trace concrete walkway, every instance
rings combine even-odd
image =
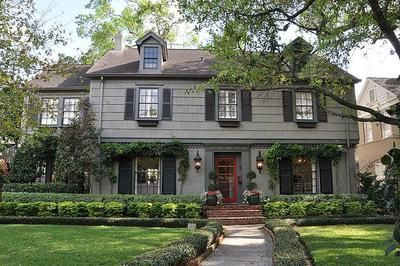
[[[210,266],[221,265],[227,265],[231,266],[240,265],[272,265],[272,254],[273,246],[272,241],[269,235],[265,233],[261,229],[265,225],[233,225],[231,226],[224,226],[225,233],[225,237],[219,247],[207,258],[202,263],[202,265]]]

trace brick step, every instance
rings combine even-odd
[[[216,217],[211,219],[211,220],[215,220],[220,222],[224,225],[238,225],[257,224],[264,224],[265,222],[265,217],[261,216],[257,216],[255,217]]]
[[[206,206],[207,210],[254,210],[254,209],[258,210],[262,210],[262,206],[260,205],[221,205],[219,206]]]
[[[248,217],[263,216],[263,212],[261,210],[253,209],[255,210],[249,209],[251,210],[207,210],[207,217],[211,218],[212,217]]]

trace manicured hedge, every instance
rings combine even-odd
[[[295,219],[285,219],[286,222],[292,225],[301,226],[308,226],[337,225],[348,224],[346,225],[357,224],[395,224],[399,217],[393,216],[378,216],[374,217],[318,217],[312,218],[314,217]]]
[[[7,202],[0,202],[0,215],[7,216],[13,215],[20,216],[39,216],[43,217],[50,216],[73,217],[128,217],[151,218],[199,218],[200,205],[195,203],[181,203],[177,204],[173,203],[159,203],[137,202],[130,202],[127,204],[119,202],[40,202],[29,202],[25,203]]]
[[[102,225],[109,226],[127,226],[150,227],[184,228],[187,228],[188,223],[192,223],[196,224],[198,228],[205,226],[209,220],[203,219],[181,219],[183,218],[175,219],[151,218],[115,218],[93,217],[35,217],[13,216],[0,216],[0,224],[44,224],[67,225],[79,225],[98,226]]]
[[[74,202],[120,202],[124,203],[135,202],[143,202],[154,203],[158,202],[163,203],[171,202],[176,203],[201,203],[202,201],[199,194],[171,195],[134,195],[112,194],[78,194],[56,193],[22,193],[4,192],[2,195],[2,200],[8,202],[57,202],[63,202],[67,201]]]
[[[181,240],[172,243],[167,247],[155,250],[136,257],[130,262],[123,264],[126,265],[133,266],[144,265],[148,266],[169,265],[186,265],[204,252],[215,240],[223,232],[222,225],[216,222],[209,222],[207,225],[196,231],[191,235]]]
[[[364,196],[356,195],[295,195],[291,196],[273,196],[267,200],[263,207],[265,215],[269,218],[300,217],[308,217],[329,216],[327,217],[347,216],[351,217],[356,216],[372,216],[376,214],[376,205],[371,201],[367,201]]]
[[[5,183],[3,187],[3,191],[6,192],[18,192],[39,193],[79,193],[80,191],[80,187],[76,184],[68,184],[57,182],[53,182],[51,183]]]
[[[274,265],[307,265],[306,260],[304,256],[304,248],[300,242],[297,233],[293,228],[287,221],[281,220],[267,220],[266,227],[272,231],[275,238],[273,256]]]

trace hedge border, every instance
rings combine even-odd
[[[290,219],[279,219],[287,221],[290,225],[299,226],[312,226],[335,225],[341,225],[372,224],[395,224],[399,218],[395,216],[374,216],[372,217],[333,217],[329,218],[319,217],[312,218],[310,217],[306,218]]]

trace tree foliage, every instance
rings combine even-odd
[[[34,74],[40,70],[48,66],[50,62],[49,57],[51,53],[51,44],[63,43],[59,26],[55,25],[46,28],[43,17],[35,17],[36,10],[34,6],[33,0],[27,0],[23,1],[15,0],[0,1],[0,14],[1,18],[0,29],[0,137],[0,141],[19,143],[24,134],[24,130],[20,125],[35,126],[34,120],[31,119],[38,108],[34,90],[28,86],[27,80]],[[28,96],[31,100],[29,106],[24,102],[24,98]]]
[[[84,54],[82,60],[86,63],[92,63],[101,57],[108,51],[112,49],[114,44],[113,38],[118,32],[125,31],[129,33],[127,40],[127,44],[132,44],[147,31],[151,30],[171,44],[176,38],[177,34],[177,30],[176,26],[179,22],[177,15],[172,12],[173,5],[173,1],[163,0],[154,1],[150,0],[127,0],[125,6],[121,12],[117,12],[113,6],[114,0],[90,0],[85,7],[90,13],[77,15],[77,32],[80,37],[90,37],[91,41],[91,46],[88,52]]]
[[[98,142],[99,132],[95,125],[96,118],[91,109],[88,97],[87,98],[79,102],[79,116],[73,120],[69,126],[63,129],[60,135],[59,144],[56,153],[55,170],[56,180],[66,183],[72,183],[80,185],[82,194],[89,185],[89,177],[96,174],[100,163],[99,158]]]
[[[400,28],[400,6],[397,0],[359,0],[351,1],[341,0],[337,1],[321,0],[283,0],[275,1],[229,0],[225,1],[211,0],[179,0],[179,8],[185,19],[196,24],[198,29],[207,28],[212,37],[209,48],[217,56],[219,75],[209,84],[234,83],[250,89],[280,89],[292,85],[304,84],[304,80],[311,85],[307,87],[324,95],[345,107],[343,112],[334,114],[362,121],[380,121],[391,124],[400,125],[400,119],[386,116],[370,108],[356,105],[351,98],[346,98],[351,91],[353,79],[322,58],[327,58],[340,65],[348,63],[351,51],[355,48],[362,48],[367,44],[383,39],[389,41],[400,59],[400,41],[394,32]],[[313,47],[295,44],[288,48],[288,41],[284,37],[293,29],[299,30],[298,34],[312,41]],[[354,109],[371,113],[371,118],[358,118],[354,113]]]

